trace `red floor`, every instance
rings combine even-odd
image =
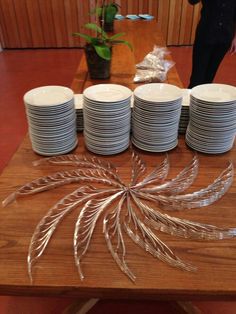
[[[236,314],[236,309],[235,302],[216,302],[198,301],[192,302],[190,308],[188,301],[185,305],[182,301],[181,303],[183,307],[179,307],[174,301],[138,301],[126,300],[128,301],[120,300],[100,300],[86,313],[91,314],[133,314],[131,313],[140,314]],[[77,314],[78,300],[71,298],[65,298],[33,297],[18,297],[0,296],[0,313],[3,314]]]
[[[23,96],[26,91],[39,86],[48,85],[61,85],[70,87],[76,69],[81,55],[81,49],[62,49],[58,50],[54,49],[46,50],[39,49],[37,50],[5,50],[0,53],[0,71],[1,75],[0,82],[0,104],[1,108],[0,119],[0,150],[1,154],[0,161],[0,173],[17,148],[27,131],[27,125],[25,115],[23,100]]]
[[[61,50],[50,49],[40,50],[6,50],[0,53],[0,71],[1,75],[0,84],[0,153],[0,172],[1,172],[19,145],[23,137],[27,131],[27,124],[24,111],[24,106],[22,98],[25,92],[32,88],[44,85],[57,85],[70,86],[81,55],[81,50],[77,49],[59,49]],[[61,298],[0,297],[0,314],[56,314],[63,313],[64,309],[70,304],[76,301],[75,299]],[[174,314],[181,313],[172,305],[174,303],[153,301],[100,301],[93,309],[89,311],[89,314],[104,314],[133,313],[152,314],[156,313],[163,314]],[[187,86],[191,68],[191,47],[168,47],[171,52],[181,79],[185,87]],[[214,81],[232,85],[236,85],[236,56],[227,56],[223,62]],[[193,302],[205,314],[232,314],[236,313],[236,303],[224,302]]]
[[[191,65],[192,47],[186,46],[181,47],[168,47],[169,51],[170,51],[173,58],[176,63],[176,67],[185,88],[187,88],[191,71]],[[228,53],[225,57],[219,68],[214,81],[216,83],[221,83],[236,86],[236,55],[232,55]]]

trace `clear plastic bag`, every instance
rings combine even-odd
[[[136,83],[143,82],[162,82],[166,80],[167,74],[171,67],[173,67],[175,63],[173,61],[164,59],[166,58],[164,57],[170,53],[167,49],[168,48],[155,46],[154,47],[153,51],[147,54],[142,62],[136,64],[136,70],[137,68],[136,74],[134,78],[134,82]]]

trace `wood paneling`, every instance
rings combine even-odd
[[[88,23],[89,22],[95,22],[95,16],[90,14],[90,13],[95,7],[95,0],[92,0],[88,1],[77,1],[77,12],[78,20],[77,18],[78,24],[77,28],[74,29],[73,32],[84,32],[84,24]],[[75,37],[74,40],[75,46],[79,46],[84,45],[84,40],[82,40],[78,37]]]
[[[21,43],[18,28],[16,16],[15,11],[15,5],[14,0],[1,0],[1,13],[2,13],[0,21],[2,27],[4,40],[5,47],[13,48],[16,47],[21,47]]]
[[[171,0],[170,2],[169,13],[168,26],[167,45],[177,45],[179,40],[180,27],[181,17],[181,10],[182,0]]]
[[[41,17],[41,21],[43,21],[42,26],[43,33],[44,37],[44,41],[45,47],[51,47],[49,46],[55,47],[57,46],[57,42],[55,32],[55,25],[53,22],[53,16],[52,5],[50,0],[40,0],[39,13]]]
[[[0,0],[0,27],[2,34],[0,38],[2,46],[6,48],[22,48],[53,47],[76,47],[84,45],[84,41],[77,37],[72,36],[72,32],[84,32],[83,25],[88,22],[95,20],[95,16],[90,14],[91,10],[96,6],[96,0],[11,0]],[[131,14],[148,13],[154,16],[157,20],[167,45],[187,45],[192,44],[194,39],[196,26],[199,18],[200,5],[193,6],[189,5],[187,0],[116,0],[120,7],[120,13],[123,15]],[[101,4],[101,0],[97,0],[98,4]]]
[[[195,6],[194,7],[193,14],[192,25],[191,40],[191,42],[193,42],[195,37],[195,33],[197,25],[199,19],[201,6],[199,5]]]
[[[2,47],[5,47],[5,40],[3,35],[4,33],[6,37],[6,28],[4,23],[3,22],[3,14],[1,6],[0,7],[0,22],[1,20],[0,25],[0,46],[2,50]]]
[[[164,39],[166,40],[168,35],[168,28],[169,14],[170,0],[160,0],[159,3],[157,15],[157,21],[163,34]]]
[[[14,1],[15,11],[17,27],[20,31],[19,32],[19,36],[20,44],[21,48],[28,47],[29,43],[33,42],[32,41],[32,35],[30,23],[30,16],[28,13],[27,3],[24,1]],[[33,27],[34,29],[34,24],[36,25],[33,20]],[[31,13],[31,10],[28,11]]]
[[[33,0],[35,1],[30,0],[26,0],[26,7],[28,15],[31,33],[32,35],[32,46],[35,47],[43,47],[44,45],[43,29],[42,26],[43,21],[39,13],[39,4],[38,0]],[[20,32],[20,28],[18,25],[18,29]],[[17,2],[17,0],[14,1]]]
[[[180,30],[179,35],[178,44],[182,45],[187,43],[191,42],[192,23],[193,15],[193,7],[189,5],[188,5],[187,1],[183,1],[182,4],[181,16],[180,23]]]

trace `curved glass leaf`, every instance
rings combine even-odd
[[[126,254],[125,237],[123,237],[123,229],[136,244],[155,257],[173,266],[190,271],[197,270],[194,266],[183,261],[156,235],[156,231],[164,232],[173,236],[180,236],[185,238],[209,241],[227,239],[236,237],[236,227],[219,227],[212,225],[179,218],[162,213],[157,205],[168,205],[168,209],[177,209],[201,207],[211,204],[220,198],[228,189],[233,181],[234,168],[232,163],[206,188],[186,194],[179,194],[189,188],[198,174],[198,159],[195,155],[190,164],[186,167],[172,180],[159,184],[166,179],[169,167],[168,155],[164,162],[148,175],[141,179],[144,174],[145,167],[142,159],[135,152],[132,156],[132,173],[130,185],[123,184],[109,162],[101,160],[94,156],[69,155],[52,157],[34,162],[34,165],[40,165],[46,162],[52,165],[74,165],[76,169],[62,171],[36,179],[20,187],[2,202],[4,207],[18,197],[48,190],[70,183],[82,184],[86,182],[94,183],[95,186],[84,186],[67,195],[54,205],[42,219],[37,226],[30,242],[28,257],[28,270],[29,276],[32,282],[32,273],[35,265],[44,252],[56,230],[66,215],[81,204],[85,204],[81,210],[76,223],[73,242],[75,263],[78,268],[81,280],[84,276],[81,267],[81,263],[88,250],[94,231],[100,217],[104,212],[103,229],[106,242],[109,250],[120,269],[134,282],[135,276],[129,268],[126,261]],[[108,46],[97,44],[98,52],[106,56]],[[97,182],[109,186],[105,188],[98,189]]]

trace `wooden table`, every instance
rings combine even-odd
[[[153,50],[155,44],[157,47],[165,47],[166,45],[158,27],[156,21],[135,21],[125,20],[123,21],[116,21],[115,28],[116,33],[124,32],[127,34],[121,38],[126,39],[132,44],[134,50],[132,53],[126,45],[117,45],[113,47],[113,53],[111,69],[111,76],[109,80],[102,80],[102,83],[108,83],[121,84],[126,86],[133,90],[140,85],[133,82],[133,80],[136,70],[135,65],[143,60],[146,55]],[[72,84],[72,89],[77,93],[82,93],[85,88],[95,84],[101,83],[101,80],[89,80],[85,56],[83,56],[75,77]],[[172,84],[182,88],[183,86],[175,67],[173,67],[168,73],[166,83]],[[170,55],[167,55],[166,58],[172,60]]]
[[[107,249],[102,231],[102,219],[98,224],[93,237],[89,251],[83,262],[83,268],[85,275],[85,280],[81,281],[74,263],[73,250],[73,240],[74,224],[79,212],[79,208],[66,217],[57,230],[48,248],[38,262],[32,286],[27,274],[27,253],[31,237],[38,222],[58,200],[76,188],[79,184],[71,184],[49,191],[19,199],[5,208],[1,208],[0,229],[0,294],[23,295],[73,296],[93,298],[174,299],[234,299],[236,295],[236,239],[208,242],[188,240],[171,236],[157,232],[158,236],[181,258],[198,267],[198,272],[188,272],[176,269],[154,258],[135,245],[131,240],[125,237],[127,248],[127,261],[130,267],[137,276],[136,283],[131,282],[119,269]],[[120,30],[124,25],[127,29],[127,38],[131,39],[135,50],[133,58],[127,47],[116,46],[113,52],[121,57],[113,64],[111,82],[116,83],[123,83],[131,87],[137,86],[132,83],[135,62],[139,62],[147,52],[151,50],[154,43],[163,45],[154,21],[148,22],[129,22],[115,26]],[[35,168],[31,163],[41,157],[32,151],[28,136],[26,136],[20,147],[2,174],[0,181],[0,199],[2,200],[19,186],[34,179],[67,168],[58,166],[42,165]],[[220,227],[231,227],[236,226],[235,204],[236,196],[236,183],[234,182],[231,188],[223,198],[211,206],[180,212],[172,213],[178,217],[216,225]],[[229,160],[235,161],[236,151],[235,146],[230,152],[217,156],[198,154],[200,165],[199,175],[193,185],[193,190],[205,187],[216,178],[227,165]],[[171,167],[169,178],[175,176],[191,159],[194,153],[185,145],[184,138],[180,137],[178,147],[169,152]],[[131,170],[131,153],[127,151],[118,155],[103,158],[112,162],[117,166],[124,181],[128,184]],[[80,92],[85,87],[95,83],[88,78],[83,60],[72,86],[76,92]],[[150,170],[164,158],[164,153],[148,153],[138,150]],[[75,153],[89,154],[84,146],[82,134],[79,134],[79,146],[75,149]],[[174,68],[168,77],[168,82],[182,85]],[[131,29],[141,36],[130,34]]]

